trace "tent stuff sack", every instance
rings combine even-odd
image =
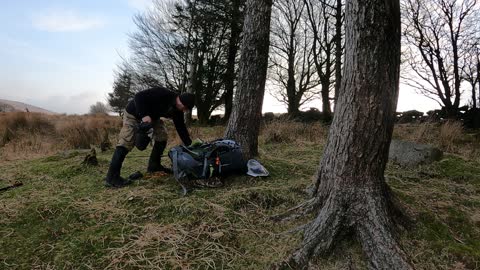
[[[214,177],[222,177],[234,174],[244,174],[248,171],[247,164],[243,156],[240,145],[236,142],[232,140],[219,139],[211,142],[206,142],[187,147],[182,145],[174,147],[169,151],[168,155],[171,160],[173,173],[175,178],[182,186],[184,195],[192,188],[195,180],[200,179],[208,179]]]

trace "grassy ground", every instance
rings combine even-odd
[[[103,188],[103,180],[112,152],[99,153],[99,167],[81,165],[85,153],[72,151],[32,160],[16,160],[0,163],[0,188],[16,181],[22,181],[24,186],[0,193],[0,269],[268,269],[272,263],[283,260],[301,240],[301,235],[285,233],[312,218],[282,223],[272,221],[268,217],[281,213],[305,199],[304,189],[311,183],[320,159],[327,128],[316,126],[310,129],[297,125],[271,126],[260,138],[261,161],[272,174],[269,178],[257,179],[245,176],[229,178],[225,187],[214,189],[198,189],[186,197],[180,197],[180,186],[169,176],[141,180],[129,187],[115,190]],[[389,183],[405,205],[416,222],[413,229],[403,232],[401,239],[404,248],[418,269],[480,269],[480,164],[478,160],[457,154],[447,154],[441,162],[412,169],[389,165],[386,174]],[[340,242],[329,257],[319,260],[320,269],[365,269],[360,247],[354,240]],[[123,175],[145,168],[149,152],[141,152],[135,150],[126,158]],[[212,139],[221,135],[221,128],[194,128],[195,137]]]

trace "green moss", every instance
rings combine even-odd
[[[435,168],[445,177],[456,182],[465,183],[470,183],[480,187],[480,164],[472,161],[467,161],[462,159],[458,157],[450,156],[446,156],[448,157],[436,164]]]

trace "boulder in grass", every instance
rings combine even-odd
[[[428,145],[405,141],[396,140],[392,140],[390,147],[389,156],[389,160],[394,163],[404,166],[408,167],[417,166],[423,164],[429,164],[433,162],[441,160],[443,153],[441,150],[435,147]]]

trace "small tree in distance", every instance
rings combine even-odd
[[[113,85],[113,92],[108,94],[107,99],[112,111],[117,113],[121,116],[123,111],[128,103],[129,99],[133,97],[134,93],[131,73],[126,69],[121,67],[119,72],[116,73]]]
[[[90,106],[89,114],[108,114],[109,110],[108,106],[101,102],[98,102]]]

